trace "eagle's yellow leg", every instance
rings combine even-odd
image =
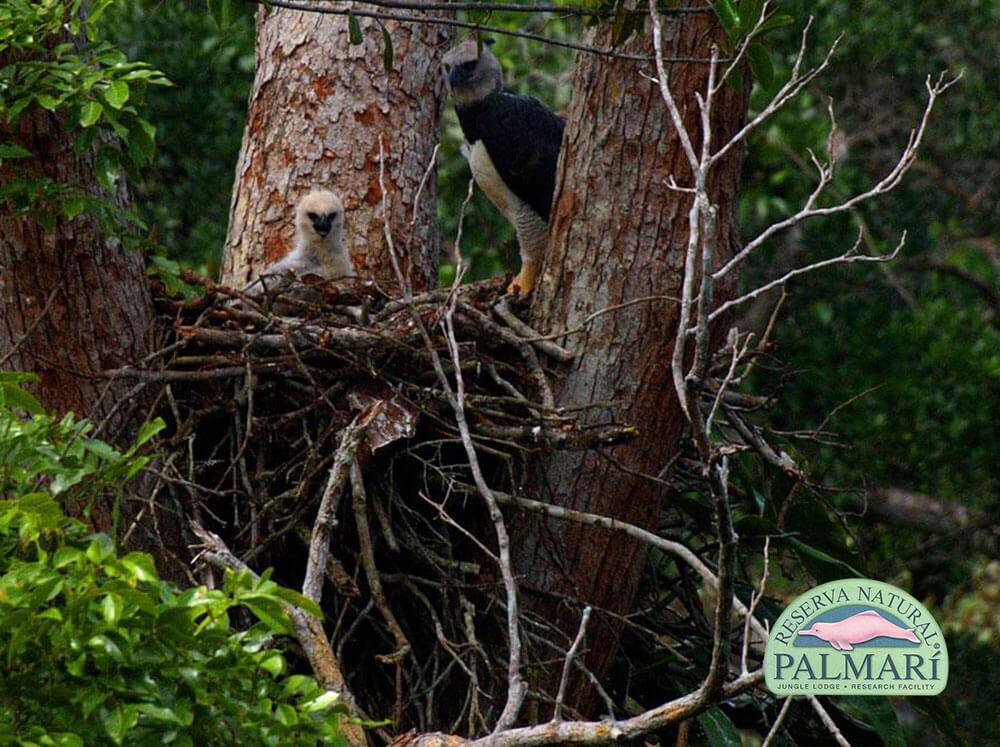
[[[522,268],[516,277],[512,280],[507,289],[508,293],[518,293],[523,296],[527,295],[533,290],[537,276],[537,264],[532,262],[522,262]]]

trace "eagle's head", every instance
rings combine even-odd
[[[311,192],[301,199],[296,208],[296,228],[300,235],[308,240],[308,243],[314,245],[326,243],[328,238],[339,246],[344,226],[344,206],[339,196],[329,190],[319,190]]]
[[[503,88],[502,70],[498,60],[485,44],[481,45],[474,39],[467,39],[444,55],[443,62],[447,86],[455,100],[456,105],[461,107],[468,106]]]

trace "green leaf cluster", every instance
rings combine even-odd
[[[136,210],[143,221],[155,228],[157,241],[171,261],[177,261],[207,276],[215,276],[224,242],[233,177],[243,132],[254,67],[253,5],[242,2],[228,27],[222,31],[199,3],[165,3],[148,0],[116,3],[103,15],[101,33],[123,50],[130,59],[143,59],[164,72],[174,85],[150,89],[142,111],[157,127],[157,148],[152,163],[129,176]],[[166,266],[158,274],[172,294],[181,289],[177,272]]]
[[[121,552],[107,535],[90,533],[83,523],[66,515],[62,505],[86,503],[97,490],[120,486],[146,464],[137,451],[163,426],[154,422],[143,429],[133,447],[123,453],[89,435],[90,425],[69,415],[60,419],[47,415],[22,385],[31,381],[26,374],[0,374],[0,591],[0,742],[26,745],[143,744],[211,745],[215,744],[286,745],[344,744],[339,721],[345,710],[334,693],[322,690],[313,678],[288,673],[289,665],[273,637],[292,631],[282,603],[295,604],[314,614],[320,612],[304,598],[263,576],[227,573],[222,589],[193,588],[182,591],[160,579],[149,554]],[[261,621],[244,631],[233,630],[231,616],[238,609],[249,610]]]
[[[16,133],[19,122],[26,116],[50,111],[73,133],[73,147],[78,154],[96,150],[98,180],[108,195],[97,195],[83,185],[59,183],[41,175],[34,155],[24,142],[0,139],[0,167],[8,160],[11,174],[0,189],[0,202],[9,203],[16,211],[32,215],[51,231],[57,214],[71,221],[84,212],[96,214],[107,230],[121,232],[124,225],[137,223],[132,216],[123,216],[112,196],[125,169],[149,164],[155,151],[155,128],[138,110],[149,87],[168,85],[166,77],[143,62],[130,62],[116,46],[97,38],[98,23],[113,0],[85,3],[81,0],[10,0],[0,6],[0,106],[0,118],[7,133]]]
[[[765,0],[715,0],[713,7],[725,31],[733,49],[746,42],[746,55],[754,80],[766,89],[773,85],[775,78],[775,68],[769,50],[760,42],[760,37],[770,31],[791,25],[794,21],[793,17],[786,14],[772,13],[765,18]]]

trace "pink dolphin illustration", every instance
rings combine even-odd
[[[815,623],[811,629],[799,631],[797,635],[808,635],[817,637],[829,643],[834,649],[848,651],[853,650],[853,644],[863,643],[878,637],[886,637],[910,641],[916,643],[920,642],[913,630],[901,627],[885,619],[876,610],[869,610],[855,614],[838,622],[828,623]]]

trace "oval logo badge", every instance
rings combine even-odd
[[[885,583],[863,579],[844,579],[819,586],[800,596],[786,608],[773,627],[765,652],[764,664],[766,685],[771,692],[779,696],[814,694],[833,695],[935,695],[944,691],[948,676],[948,655],[945,640],[936,622],[924,607],[906,592]]]

